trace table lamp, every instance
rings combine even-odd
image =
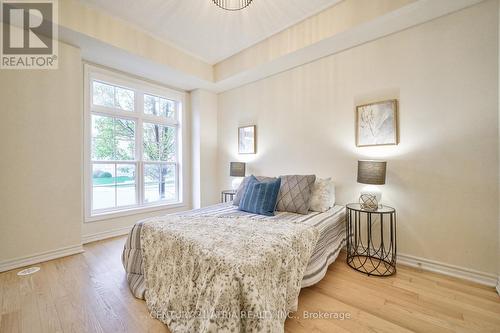
[[[359,202],[362,209],[369,210],[377,210],[382,197],[382,194],[380,190],[376,185],[384,185],[386,178],[386,169],[387,163],[386,161],[364,160],[358,161],[357,183],[368,184],[368,186],[364,187],[360,193]]]
[[[245,163],[243,162],[230,162],[230,175],[231,177],[235,177],[232,182],[232,189],[236,191],[238,188],[241,182],[243,177],[245,177]]]

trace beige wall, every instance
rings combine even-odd
[[[317,61],[219,95],[219,120],[218,125],[219,165],[226,165],[231,160],[248,161],[249,172],[262,175],[314,173],[321,177],[332,176],[336,183],[338,203],[343,204],[357,200],[361,185],[356,183],[356,160],[363,158],[388,159],[387,184],[383,187],[384,203],[395,206],[398,212],[398,251],[402,253],[495,274],[497,270],[498,216],[498,12],[496,1],[489,1],[440,19]],[[356,148],[354,144],[354,108],[356,104],[395,97],[400,101],[400,145],[374,148]],[[257,154],[252,156],[237,156],[236,127],[248,124],[257,124]],[[229,187],[230,181],[225,168],[219,168],[219,188]]]
[[[192,138],[192,178],[193,208],[198,208],[207,206],[219,202],[219,197],[217,187],[217,112],[218,108],[217,99],[217,94],[199,89],[191,92]]]
[[[64,0],[59,2],[59,25],[64,28],[88,36],[104,43],[157,63],[162,64],[190,75],[209,81],[213,81],[213,69],[211,65],[182,51],[175,47],[168,44],[164,41],[150,35],[122,20],[114,18],[106,13],[87,6],[77,0]]]
[[[497,269],[497,284],[496,289],[498,294],[500,294],[500,199],[498,203],[499,216],[498,223],[499,223],[498,234],[498,255],[497,260],[498,264]],[[498,28],[499,33],[498,34],[499,39],[498,44],[498,61],[499,65],[498,70],[499,70],[498,74],[499,82],[500,80],[500,0],[497,0],[498,4],[497,6],[498,8],[499,21]],[[499,83],[499,93],[498,106],[497,104],[499,115],[499,120],[498,124],[499,132],[499,150],[500,148],[500,82]],[[500,150],[499,151],[499,163],[498,167],[499,175],[499,180],[498,184],[499,192],[500,194]]]
[[[184,206],[168,210],[161,210],[87,223],[83,223],[83,202],[84,190],[82,182],[83,172],[83,66],[79,49],[59,42],[59,70],[0,70],[0,150],[2,157],[0,161],[0,204],[0,266],[11,267],[10,262],[23,257],[32,257],[45,252],[57,251],[67,247],[78,246],[86,239],[126,232],[135,222],[144,218],[189,209],[191,205],[191,186],[190,157],[191,153],[189,100],[185,105],[183,121],[185,150]]]
[[[82,208],[82,99],[83,92],[81,59],[79,49],[60,43],[59,48],[59,70],[0,70],[0,153],[0,210],[2,214],[0,220],[0,262],[7,260],[81,244]]]
[[[214,67],[215,81],[223,80],[239,73],[275,60],[286,55],[307,47],[345,31],[357,28],[370,21],[413,3],[416,0],[345,0],[288,28],[218,63]]]
[[[125,216],[111,218],[107,218],[97,221],[83,223],[82,233],[83,243],[87,243],[99,239],[104,239],[110,237],[110,236],[127,234],[128,232],[135,223],[143,219],[156,216],[188,210],[190,209],[190,200],[188,197],[186,204],[180,207],[172,209],[162,209],[155,211],[143,213],[138,213]]]

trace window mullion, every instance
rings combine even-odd
[[[179,167],[178,169],[179,164],[178,163],[174,163],[175,177],[174,182],[175,180],[175,185],[176,197],[178,201],[180,198],[179,181]]]
[[[85,185],[85,216],[92,216],[93,206],[93,167],[92,159],[93,143],[92,130],[93,126],[92,122],[91,107],[93,103],[93,84],[92,86],[93,78],[85,69],[87,75],[87,82],[85,82],[84,96],[85,118],[85,122],[86,126],[84,135],[86,136],[85,148],[86,146],[85,157],[86,157],[84,171],[85,169],[84,181]]]
[[[136,164],[136,200],[138,205],[141,206],[143,203],[143,199],[142,201],[143,195],[143,184],[142,180],[143,178],[143,174],[142,167],[143,169],[143,164],[141,161],[137,161]]]
[[[174,126],[178,126],[179,122],[176,120],[168,118],[162,118],[158,116],[147,115],[143,115],[142,117],[146,122],[159,125],[174,127]]]
[[[174,127],[175,133],[174,137],[175,139],[175,150],[176,148],[175,155],[175,159],[176,163],[179,163],[179,153],[181,148],[180,145],[180,137],[181,132],[180,132],[178,127]]]
[[[143,120],[144,96],[141,90],[135,90],[136,101],[135,108],[138,117],[136,133],[136,160],[138,164],[137,171],[138,175],[137,187],[138,201],[139,206],[144,204],[144,164],[142,160],[143,158]]]
[[[113,124],[113,154],[112,158],[113,160],[117,160],[116,151],[117,146],[116,131],[116,125],[117,121],[116,117],[114,117],[112,118]],[[116,177],[116,174],[115,175]]]
[[[117,109],[108,108],[96,106],[92,106],[90,112],[95,115],[106,116],[111,117],[115,117],[123,119],[127,119],[134,120],[137,118],[137,114],[134,113],[136,112],[125,111]]]
[[[117,163],[114,163],[114,186],[115,202],[115,208],[118,207],[117,196]]]

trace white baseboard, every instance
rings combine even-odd
[[[496,289],[497,293],[500,295],[500,275],[497,280]]]
[[[127,234],[131,230],[132,226],[120,228],[98,233],[83,236],[82,239],[82,245],[71,246],[49,251],[43,252],[28,256],[7,260],[0,263],[0,272],[7,271],[55,259],[84,252],[83,248],[83,244]]]
[[[424,270],[430,271],[450,276],[456,277],[475,282],[480,284],[495,287],[495,285],[500,295],[500,287],[497,281],[497,276],[493,274],[478,271],[462,267],[422,258],[404,254],[398,254],[397,259],[399,264],[420,268]]]
[[[59,258],[80,253],[84,252],[82,245],[74,245],[53,250],[39,253],[33,255],[7,260],[0,263],[0,272],[12,270],[18,268],[35,264]]]
[[[119,228],[106,231],[92,234],[84,235],[82,238],[83,245],[88,243],[106,239],[109,238],[125,235],[129,233],[129,232],[132,228],[132,226],[126,226],[128,227]]]

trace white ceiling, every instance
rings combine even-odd
[[[253,0],[250,6],[240,11],[231,12],[220,9],[210,0],[79,0],[83,3],[102,10],[115,17],[120,18],[153,35],[211,64],[216,63],[324,9],[337,3],[342,0]]]

